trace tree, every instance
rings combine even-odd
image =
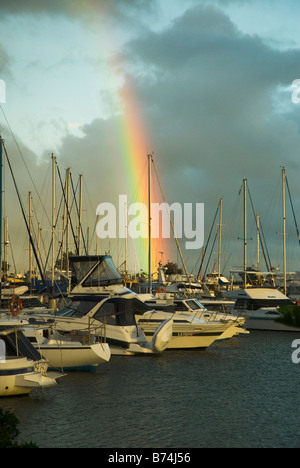
[[[0,407],[0,448],[38,448],[33,442],[27,443],[17,444],[19,443],[13,441],[19,435],[19,431],[17,427],[19,421],[15,415],[15,414],[8,410],[4,412]]]
[[[168,275],[177,274],[182,274],[183,272],[181,268],[178,268],[178,267],[177,263],[174,263],[169,261],[165,266],[164,264],[164,268],[167,268],[166,274]]]

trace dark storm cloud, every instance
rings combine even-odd
[[[213,182],[227,176],[231,184],[233,176],[241,177],[260,172],[258,167],[262,162],[276,166],[284,160],[293,160],[299,137],[292,122],[277,115],[274,106],[274,98],[278,86],[289,86],[298,75],[300,67],[300,50],[282,52],[270,48],[259,37],[243,35],[220,10],[198,6],[188,11],[174,22],[171,28],[159,34],[149,32],[145,37],[128,44],[127,57],[134,57],[140,68],[150,70],[149,79],[136,79],[152,128],[153,139],[164,155],[165,160],[179,171],[188,165],[206,171],[206,177]],[[291,100],[287,92],[286,99]]]
[[[8,2],[4,0],[0,0],[0,10],[2,14],[16,15],[25,14],[48,14],[46,15],[59,14],[71,17],[82,17],[89,16],[91,17],[98,13],[107,15],[109,13],[117,15],[126,16],[133,11],[144,10],[151,7],[153,0],[98,0],[50,0],[30,0],[24,1],[16,0],[12,0]]]
[[[141,74],[126,75],[138,92],[141,109],[145,115],[154,150],[168,187],[168,192],[173,199],[207,201],[229,193],[235,185],[238,190],[242,178],[254,176],[256,186],[261,190],[272,185],[281,166],[291,164],[299,169],[298,155],[299,135],[295,119],[297,115],[296,111],[289,116],[276,113],[274,101],[278,86],[289,86],[298,75],[300,62],[300,50],[292,50],[282,52],[271,48],[258,37],[242,34],[224,13],[215,8],[199,6],[189,10],[182,16],[176,19],[170,28],[158,33],[149,31],[142,37],[126,45],[125,62],[135,64],[135,70],[144,70]],[[84,144],[90,147],[89,157],[97,159],[97,154],[106,154],[102,158],[103,164],[107,160],[118,162],[120,154],[107,145],[103,150],[104,135],[111,134],[116,123],[115,118],[105,121],[100,119],[85,127],[85,137],[79,141],[83,151]],[[68,152],[67,141],[64,141],[62,154]],[[291,96],[285,93],[286,104],[291,101]],[[76,155],[76,144],[71,153]],[[262,170],[262,166],[268,167],[268,172]]]

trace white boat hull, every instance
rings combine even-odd
[[[33,388],[47,388],[56,385],[56,380],[34,370],[35,363],[32,361],[24,357],[9,358],[0,361],[0,396],[4,396],[25,395],[30,393]]]
[[[222,325],[218,326],[205,324],[201,327],[186,326],[184,327],[177,325],[174,321],[173,326],[172,337],[166,349],[173,349],[196,348],[205,349],[213,344],[223,334],[227,327]],[[141,325],[143,329],[148,341],[152,341],[155,328],[152,324],[145,322]]]
[[[56,340],[50,340],[44,345],[35,345],[39,351],[49,363],[49,367],[61,368],[65,370],[89,368],[95,368],[100,364],[110,361],[111,353],[108,343],[102,343],[90,344],[85,345],[78,342],[62,343],[61,344]]]

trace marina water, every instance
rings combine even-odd
[[[300,337],[298,333],[252,331],[249,336],[238,336],[230,340],[216,343],[206,350],[169,350],[159,355],[136,356],[128,357],[112,356],[111,361],[98,367],[96,372],[71,372],[59,381],[57,386],[46,390],[36,390],[26,397],[1,398],[0,403],[1,409],[13,411],[19,420],[20,441],[31,441],[43,448],[77,447],[96,448],[179,448],[226,447],[300,447],[300,413],[298,401],[298,392],[300,380],[300,365],[292,362],[292,342]]]

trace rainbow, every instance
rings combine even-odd
[[[120,140],[123,171],[125,175],[128,194],[128,202],[140,202],[148,206],[148,155],[150,151],[150,145],[144,117],[141,112],[138,100],[133,88],[127,80],[119,92],[119,98],[122,111],[119,122],[120,124],[118,131]],[[152,272],[156,272],[160,260],[163,264],[171,260],[169,246],[172,240],[166,239],[152,239]],[[140,269],[148,271],[148,239],[140,239],[136,244],[135,248],[140,262]],[[154,174],[152,170],[152,202],[162,202],[162,198],[159,199],[159,190],[155,181]]]
[[[114,40],[110,28],[106,29],[103,23],[100,28],[96,21],[92,25],[97,35],[101,35],[101,43],[106,45],[106,57],[105,62],[106,72],[110,82],[118,81],[120,85],[115,88],[114,97],[119,107],[119,113],[115,119],[116,125],[116,133],[113,137],[116,142],[121,174],[124,176],[128,199],[128,203],[140,202],[148,206],[148,155],[152,150],[148,135],[147,126],[134,85],[122,67],[123,57],[116,52],[118,48],[113,45]],[[172,258],[170,245],[176,243],[171,239],[152,239],[152,272],[156,272],[159,261],[164,264]],[[129,252],[129,268],[134,264],[135,271],[138,262],[138,270],[148,271],[148,239],[139,239],[135,241],[134,251]],[[101,15],[108,13],[109,7],[102,5],[97,12]],[[159,188],[152,191],[153,195],[159,194]],[[153,196],[152,201],[162,202],[162,199],[156,201]],[[130,264],[130,255],[134,260]]]

